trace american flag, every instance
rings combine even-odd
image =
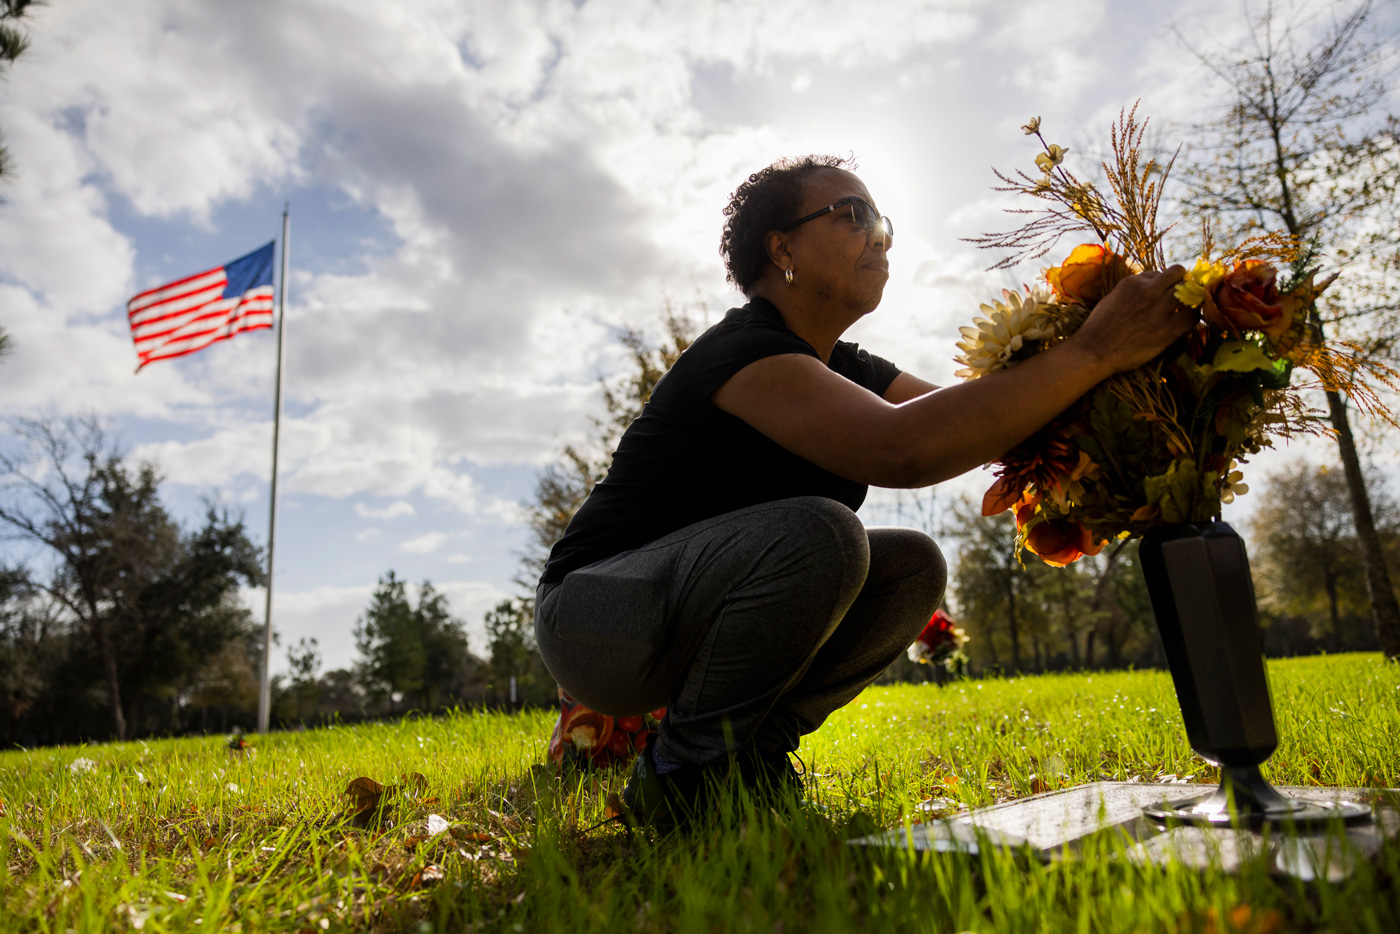
[[[273,274],[274,242],[270,242],[251,253],[218,267],[139,293],[128,302],[129,323],[139,362],[138,371],[149,363],[185,355],[245,331],[271,328],[273,323]]]

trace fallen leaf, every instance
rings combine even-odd
[[[1242,934],[1280,934],[1287,929],[1285,918],[1275,909],[1259,909],[1241,903],[1228,911],[1222,926],[1219,911],[1213,907],[1207,910],[1201,930],[1205,934],[1223,934],[1227,931]]]
[[[453,837],[459,841],[483,843],[488,842],[493,839],[490,834],[482,832],[473,832],[469,831],[464,827],[459,826],[451,828],[450,832]]]
[[[607,818],[617,818],[625,816],[628,810],[618,794],[614,793],[609,793],[606,799],[604,813]]]
[[[396,786],[385,786],[368,777],[358,777],[349,783],[344,793],[351,798],[351,813],[358,816],[365,816],[385,808],[389,799],[393,797],[397,790]]]
[[[407,849],[411,850],[424,841],[430,838],[428,835],[418,834],[409,837],[405,840],[403,846]]]
[[[1039,794],[1047,792],[1051,790],[1050,785],[1044,780],[1037,775],[1031,775],[1031,790],[1032,794]]]
[[[410,883],[410,888],[421,888],[436,884],[442,881],[444,877],[444,872],[441,867],[431,863],[415,874]]]
[[[405,774],[401,774],[400,778],[404,787],[418,795],[422,795],[427,791],[428,785],[428,781],[426,777],[420,773],[415,772]]]
[[[354,779],[348,784],[344,794],[351,797],[356,811],[362,811],[377,807],[385,791],[385,787],[377,781],[367,777],[359,777]]]
[[[427,836],[433,837],[447,831],[450,826],[449,822],[444,818],[437,814],[429,814],[427,821]]]

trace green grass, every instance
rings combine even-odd
[[[1016,852],[924,855],[844,846],[849,837],[926,818],[929,798],[971,807],[1092,780],[1209,781],[1215,773],[1188,749],[1168,676],[1146,672],[1050,676],[869,690],[802,745],[824,811],[741,812],[685,839],[654,840],[601,823],[606,793],[621,791],[625,773],[561,778],[541,763],[551,715],[482,713],[256,737],[256,757],[234,756],[217,737],[0,753],[0,931],[335,931],[339,930],[506,931],[1225,931],[1252,917],[1255,930],[1400,931],[1400,856],[1391,848],[1337,887],[1273,881],[1261,865],[1237,875],[1138,865],[1115,857],[1114,844],[1082,861],[1041,865]],[[1367,654],[1273,662],[1270,669],[1282,743],[1265,772],[1275,784],[1400,786],[1400,668]],[[344,820],[344,786],[358,775],[393,783],[412,771],[425,775],[428,790],[387,812],[388,824],[361,830]],[[446,817],[453,830],[421,841],[429,813]],[[72,769],[79,757],[96,763],[90,770]]]

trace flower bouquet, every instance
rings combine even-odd
[[[915,663],[932,665],[939,674],[937,678],[940,682],[947,677],[959,677],[965,673],[967,661],[963,648],[969,640],[969,636],[941,609],[935,611],[925,628],[909,647],[908,658]]]
[[[1247,491],[1240,465],[1278,438],[1328,431],[1306,403],[1306,392],[1317,387],[1345,392],[1363,411],[1390,419],[1372,386],[1396,387],[1396,372],[1364,359],[1350,344],[1321,341],[1314,303],[1336,276],[1319,281],[1314,249],[1274,234],[1223,247],[1203,224],[1201,245],[1175,298],[1201,314],[1194,328],[1147,365],[1111,377],[995,463],[996,480],[983,499],[984,516],[1014,509],[1019,544],[1056,567],[1099,552],[1109,540],[1134,538],[1157,526],[1218,520],[1222,505]],[[1018,212],[1035,216],[1018,230],[972,238],[979,246],[1012,250],[994,269],[1046,255],[1064,234],[1092,234],[1096,241],[1075,247],[1062,262],[1043,271],[1043,281],[980,306],[984,315],[962,330],[959,378],[977,379],[1041,353],[1076,332],[1094,307],[1121,279],[1140,271],[1168,268],[1156,214],[1169,165],[1161,166],[1140,154],[1146,124],[1135,121],[1135,110],[1120,117],[1111,134],[1113,160],[1102,164],[1112,193],[1107,197],[1063,168],[1066,149],[1044,142],[1037,117],[1022,129],[1042,142],[1037,173],[1001,174],[999,189],[1039,199],[1046,207]]]
[[[564,768],[598,769],[627,764],[655,738],[666,712],[665,708],[634,716],[617,717],[606,715],[587,707],[559,688],[560,716],[556,721],[547,750],[548,760]]]

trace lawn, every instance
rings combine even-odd
[[[1186,744],[1169,677],[1157,671],[1048,676],[870,689],[802,744],[818,805],[781,813],[745,807],[689,837],[655,840],[603,822],[606,794],[622,790],[625,772],[560,777],[542,761],[551,715],[466,712],[444,717],[254,737],[253,753],[234,753],[220,736],[0,753],[0,930],[7,931],[517,931],[1055,931],[1400,931],[1400,855],[1392,848],[1339,887],[1276,882],[1253,865],[1238,877],[1116,859],[1114,844],[1082,861],[1042,865],[1017,852],[924,855],[844,846],[850,836],[1089,780],[1210,781],[1215,773]],[[1273,661],[1270,671],[1282,743],[1265,772],[1275,784],[1400,786],[1400,669],[1372,654]],[[362,775],[396,787],[378,821],[347,821],[346,785]]]

